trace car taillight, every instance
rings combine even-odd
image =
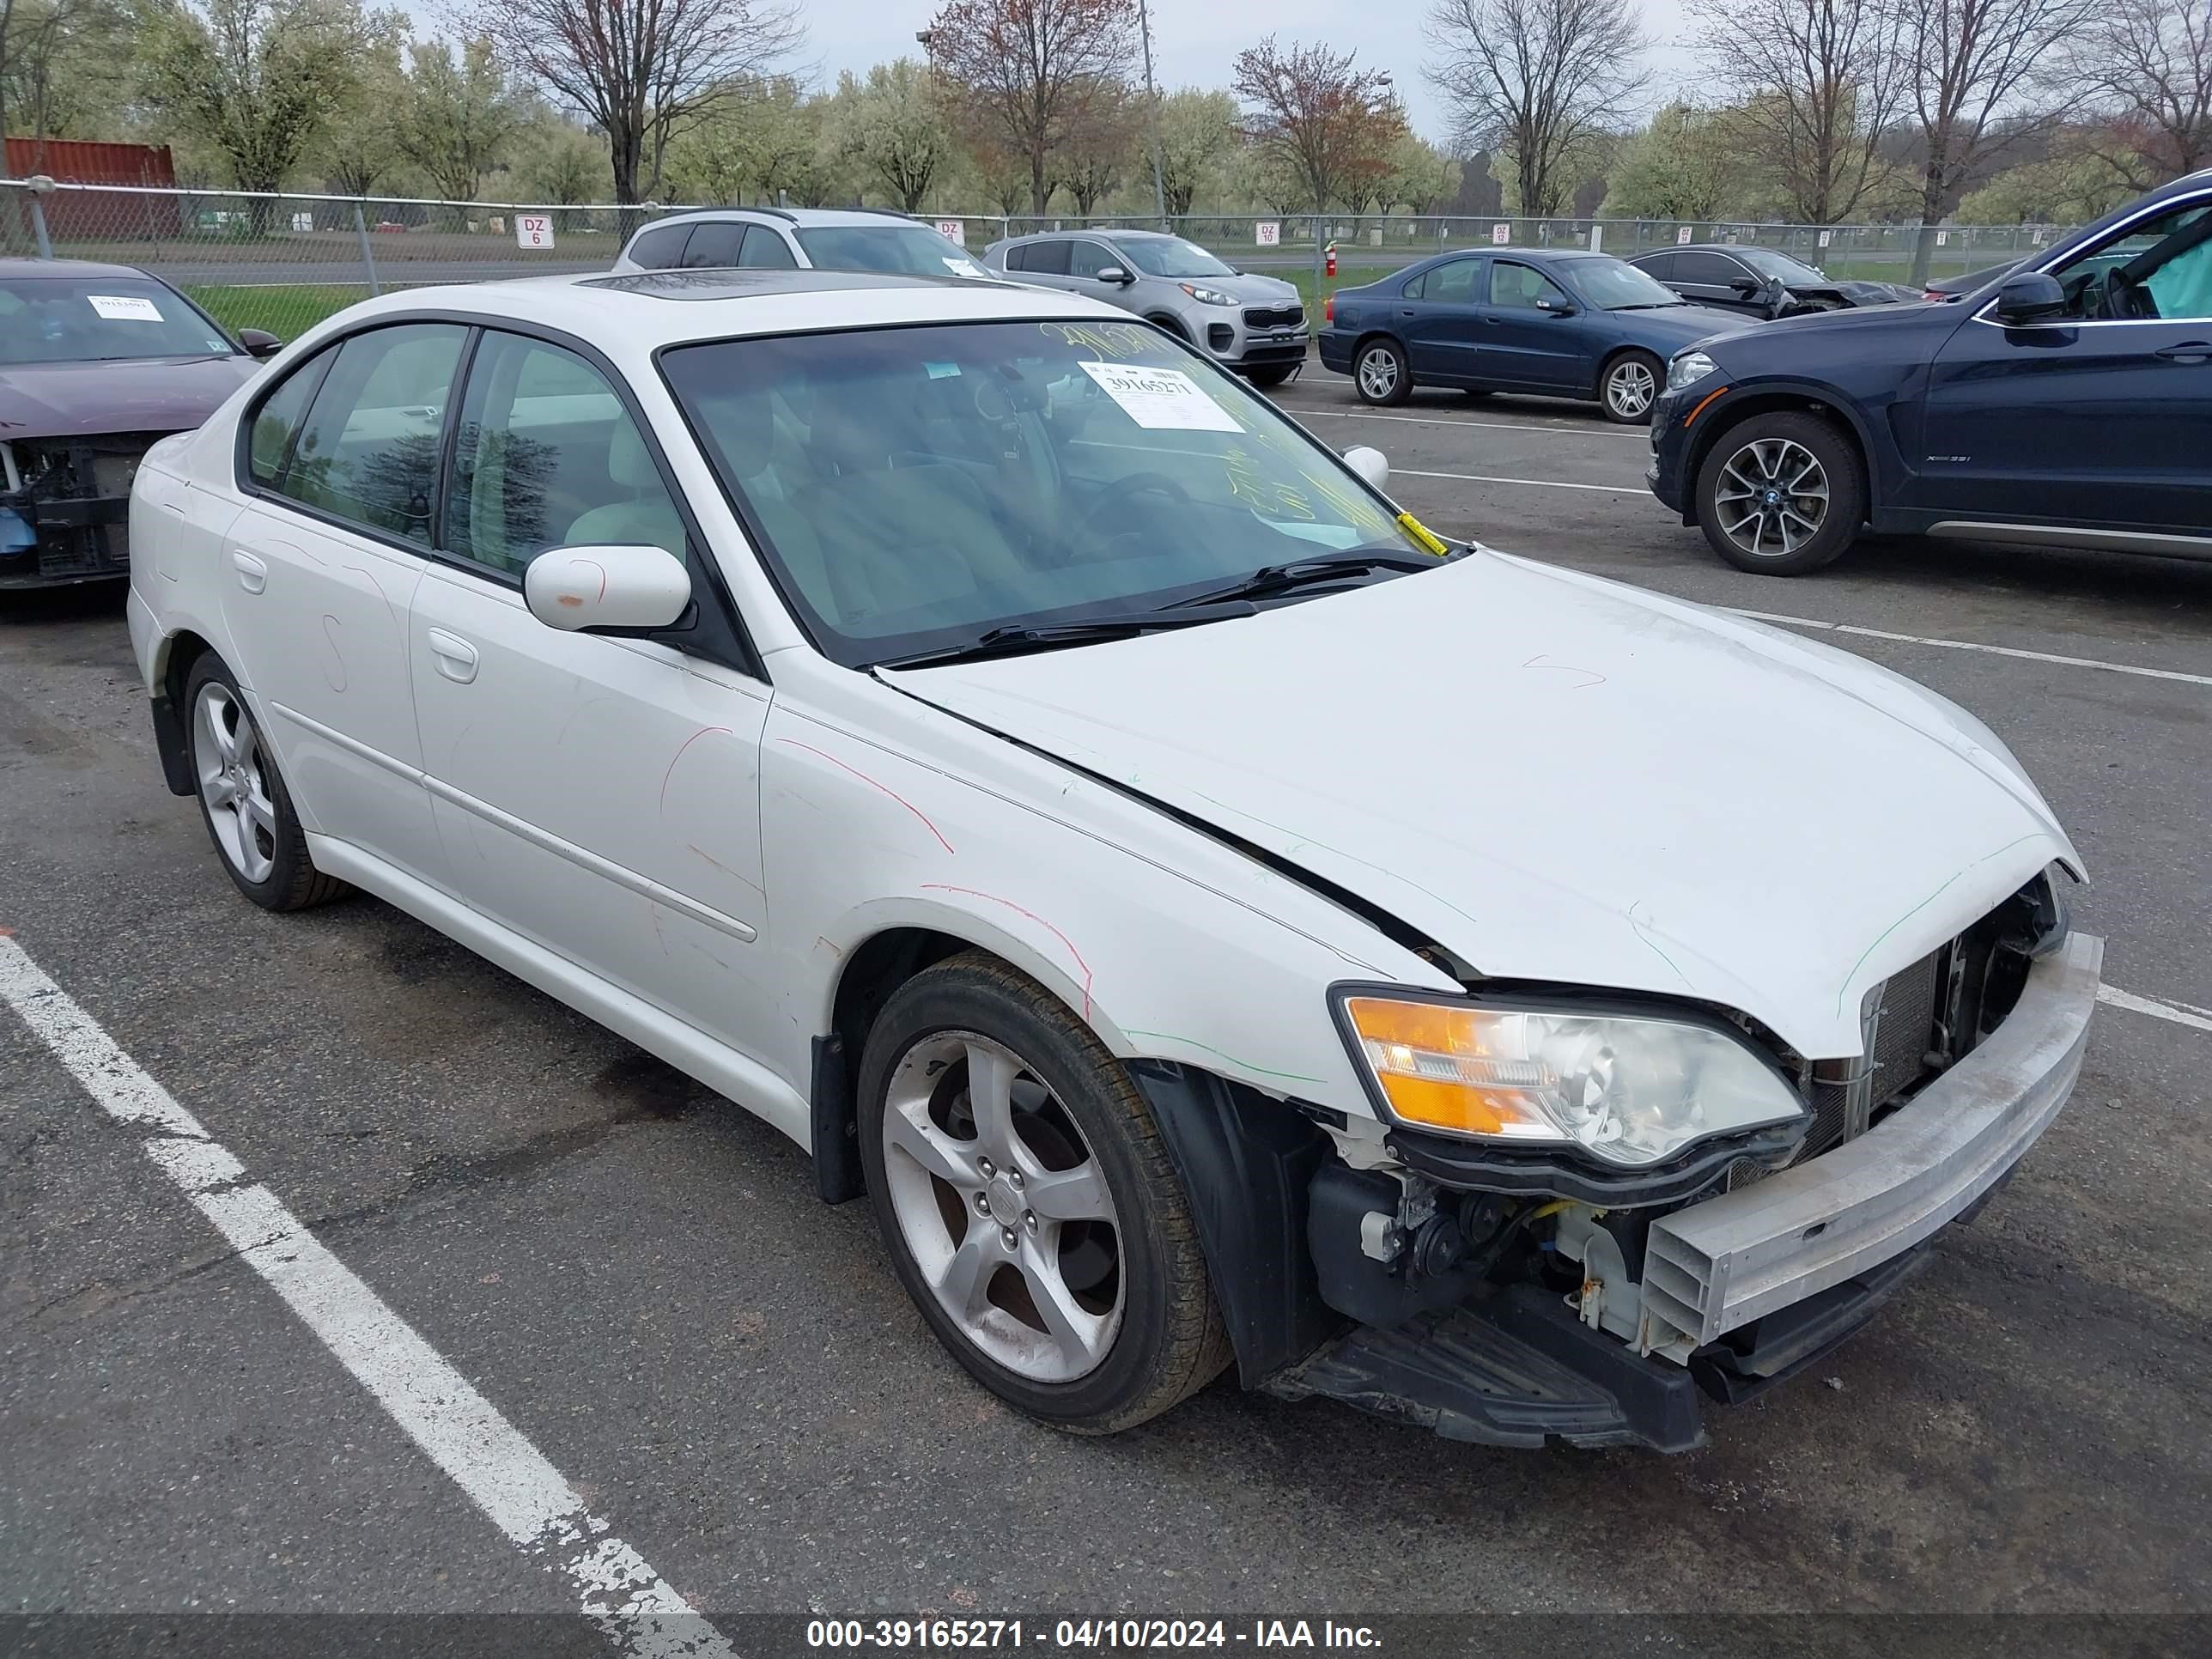
[[[1334,324],[1334,294],[1325,296],[1324,307],[1324,322]]]

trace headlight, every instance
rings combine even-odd
[[[1719,371],[1717,364],[1704,350],[1692,349],[1678,355],[1669,362],[1667,374],[1667,389],[1673,392]]]
[[[1186,283],[1179,284],[1182,291],[1202,304],[1221,307],[1232,307],[1242,303],[1237,298],[1219,290]]]
[[[1352,1042],[1393,1117],[1405,1125],[1516,1145],[1547,1144],[1580,1148],[1618,1165],[1643,1165],[1660,1161],[1705,1138],[1795,1120],[1806,1108],[1782,1076],[1741,1042],[1721,1030],[1656,1017],[1593,1015],[1565,1009],[1506,1008],[1355,994],[1341,1003]]]

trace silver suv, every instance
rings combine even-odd
[[[1307,353],[1305,316],[1297,288],[1279,279],[1239,273],[1209,252],[1184,239],[1157,231],[1114,229],[1033,234],[995,242],[984,251],[985,264],[1024,282],[1075,292],[1137,313],[1176,333],[1261,386],[1278,386],[1303,367]]]
[[[634,234],[612,267],[617,273],[685,268],[817,268],[987,278],[993,274],[933,226],[890,210],[790,209],[761,207],[699,210],[658,219]]]

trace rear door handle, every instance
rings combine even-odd
[[[438,672],[455,683],[466,684],[472,682],[476,675],[479,659],[476,647],[467,641],[442,629],[432,627],[427,630],[427,638]]]
[[[258,594],[264,591],[267,575],[267,565],[261,558],[242,550],[234,550],[231,554],[231,562],[242,587],[248,592]]]
[[[2212,343],[2200,342],[2182,342],[2157,350],[2155,355],[2163,359],[2186,364],[2199,364],[2212,359]]]

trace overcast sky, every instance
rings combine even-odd
[[[1310,43],[1322,40],[1392,71],[1417,130],[1434,140],[1445,137],[1449,121],[1422,74],[1424,0],[1152,0],[1157,75],[1164,91],[1188,84],[1227,87],[1237,52],[1268,33]],[[913,36],[938,9],[937,0],[803,0],[810,38],[806,55],[831,85],[840,70],[859,69],[902,55],[921,55]],[[1681,28],[1679,0],[1639,0],[1647,34],[1664,43]],[[1662,52],[1654,60],[1661,76],[1654,90],[1667,93],[1686,70],[1680,53]]]

